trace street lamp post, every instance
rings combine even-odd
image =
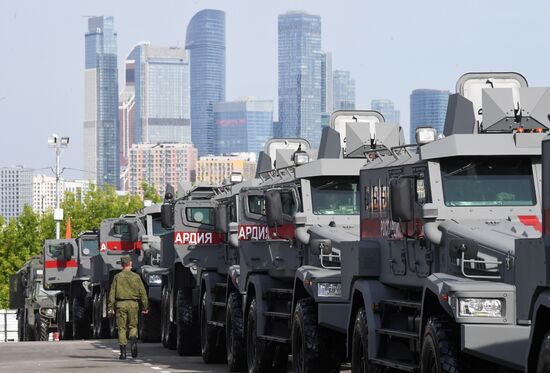
[[[61,173],[60,164],[60,158],[62,149],[67,147],[69,143],[69,137],[60,137],[56,134],[52,134],[54,135],[48,137],[48,146],[55,149],[56,157],[55,175],[56,179],[56,207],[54,211],[54,219],[56,222],[56,239],[60,239],[60,223],[63,219],[63,211],[60,207],[60,177]]]

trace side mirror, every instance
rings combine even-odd
[[[172,228],[174,224],[173,204],[169,203],[166,203],[161,206],[161,223],[163,227],[163,228],[168,229]]]
[[[320,255],[321,253],[324,255],[330,255],[332,252],[332,243],[330,239],[312,239],[310,242],[310,249],[312,254],[315,255]]]
[[[128,228],[129,232],[130,241],[133,242],[137,242],[139,239],[139,229],[136,223],[130,223]]]
[[[68,242],[63,244],[63,248],[62,252],[63,254],[64,260],[70,260],[74,254],[74,249],[71,243]]]
[[[410,222],[413,218],[412,189],[412,183],[413,179],[409,178],[398,178],[396,179],[392,179],[390,183],[390,199],[392,219],[395,222]]]
[[[275,190],[270,190],[265,193],[265,203],[267,222],[268,227],[277,227],[283,225],[283,213],[282,202],[281,197],[279,191]]]
[[[215,225],[216,231],[220,232],[221,233],[227,233],[228,231],[227,206],[228,205],[222,204],[215,209]]]

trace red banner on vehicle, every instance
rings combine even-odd
[[[278,227],[269,227],[266,225],[239,225],[238,230],[238,239],[246,241],[247,240],[259,240],[282,239],[293,239],[295,236],[295,226],[292,224],[285,224]]]
[[[182,231],[178,232],[174,232],[174,244],[186,245],[209,244],[219,244],[224,242],[224,236],[222,233],[209,231],[190,231],[188,232]]]
[[[106,252],[107,250],[112,251],[127,251],[142,250],[142,242],[140,241],[135,242],[127,241],[108,241],[100,244],[100,252]]]
[[[518,216],[518,218],[523,225],[531,226],[536,230],[542,233],[542,224],[538,217],[535,215],[522,215]]]
[[[48,269],[69,268],[76,268],[78,265],[76,261],[72,259],[67,261],[65,260],[46,260],[45,263],[45,268]]]

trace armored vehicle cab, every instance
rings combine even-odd
[[[90,231],[81,233],[76,239],[52,240],[46,240],[43,251],[45,284],[50,289],[59,290],[56,297],[57,313],[57,320],[60,339],[74,339],[88,338],[90,334],[91,318],[91,293],[90,282],[91,258],[99,253],[98,237],[97,232]]]
[[[10,276],[10,308],[17,310],[19,341],[47,341],[49,333],[55,331],[57,327],[56,322],[56,307],[55,300],[57,291],[46,289],[43,285],[43,265],[42,258],[38,257],[33,257],[23,265],[23,267],[14,275]]]
[[[525,342],[529,333],[529,304],[518,298],[516,283],[524,275],[514,244],[520,239],[540,237],[541,186],[541,139],[550,126],[548,115],[550,95],[546,88],[528,88],[525,80],[520,74],[466,74],[457,83],[457,94],[450,96],[443,138],[437,139],[432,129],[417,129],[417,145],[392,149],[391,154],[379,157],[362,168],[360,179],[361,201],[361,243],[356,247],[342,251],[342,294],[352,302],[347,321],[348,349],[354,371],[368,371],[377,368],[389,368],[407,371],[461,371],[522,368]]]
[[[168,196],[162,208],[162,222],[165,228],[173,229],[173,233],[162,236],[161,261],[161,267],[166,269],[162,279],[162,294],[161,299],[162,341],[165,347],[177,349],[179,355],[195,355],[200,353],[200,334],[198,326],[198,303],[201,269],[216,267],[222,254],[221,243],[221,236],[214,230],[214,206],[217,204],[209,199],[214,195],[213,186],[203,185],[197,185],[182,196],[174,201]]]

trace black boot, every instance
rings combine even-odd
[[[126,346],[124,346],[120,345],[120,353],[119,360],[126,360],[126,354],[127,356],[126,350]]]
[[[134,359],[135,358],[138,356],[137,342],[137,339],[134,337],[135,338],[130,338],[131,348],[131,355]]]

